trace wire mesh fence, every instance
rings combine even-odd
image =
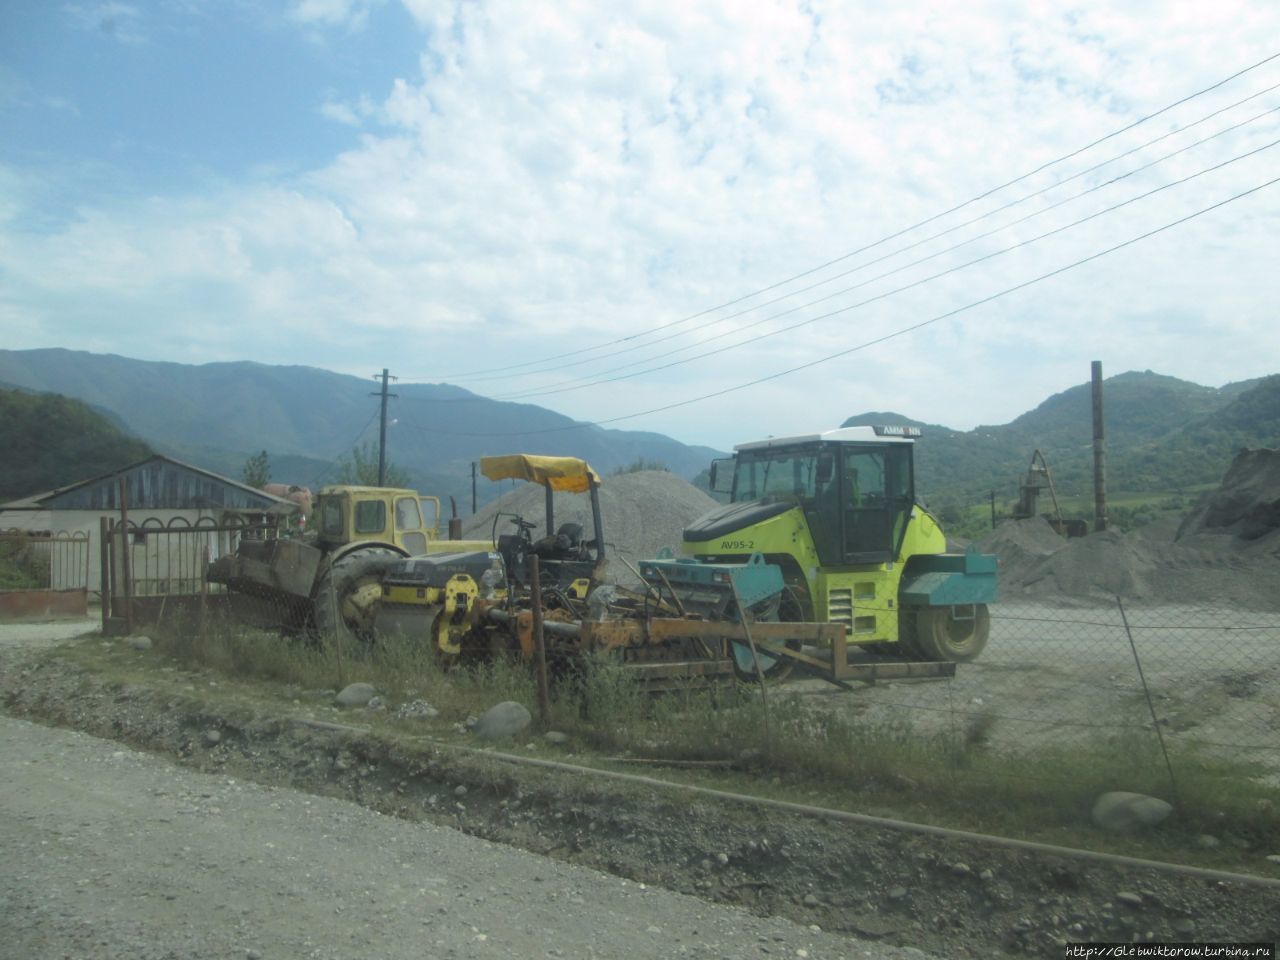
[[[1070,606],[1005,602],[991,607],[991,637],[979,660],[959,665],[954,679],[884,682],[856,693],[853,706],[861,722],[885,724],[955,744],[951,757],[982,755],[1016,761],[997,765],[1002,774],[1061,779],[1079,776],[1079,767],[1044,762],[1049,757],[1075,756],[1155,765],[1176,792],[1180,766],[1202,775],[1207,765],[1223,776],[1244,776],[1280,788],[1280,669],[1274,653],[1280,644],[1280,614],[1258,610],[1128,604],[1118,599],[1108,605]],[[992,768],[967,770],[970,776],[989,775]]]

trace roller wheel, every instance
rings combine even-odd
[[[926,659],[944,662],[970,662],[977,658],[986,645],[990,631],[990,616],[986,604],[978,604],[973,607],[974,614],[971,619],[957,619],[952,616],[952,609],[945,607],[922,608],[917,614],[915,644]]]
[[[795,664],[790,658],[773,656],[757,650],[759,665],[758,670],[749,644],[744,640],[731,642],[735,676],[741,681],[758,684],[762,672],[765,682],[775,682],[783,680],[791,674]],[[796,622],[802,619],[801,610],[798,600],[790,588],[785,588],[775,609],[757,618],[760,622]],[[787,641],[786,646],[791,649],[798,650],[802,647],[799,641]]]
[[[347,554],[333,563],[317,584],[313,605],[315,629],[320,638],[336,637],[372,643],[376,635],[374,624],[381,592],[382,575],[390,564],[403,558],[402,554],[388,548],[372,547]]]

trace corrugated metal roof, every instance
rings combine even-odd
[[[2,505],[8,509],[39,508],[50,509],[119,510],[119,480],[125,478],[130,509],[229,509],[252,510],[291,509],[290,502],[231,479],[163,455],[154,456],[107,474]]]

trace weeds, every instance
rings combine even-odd
[[[1179,807],[1175,828],[1160,835],[1184,852],[1202,832],[1225,836],[1255,848],[1280,849],[1280,791],[1263,784],[1260,770],[1181,747],[1171,754],[1175,785],[1153,738],[1138,730],[1083,746],[1076,743],[1004,753],[992,749],[988,735],[993,719],[981,714],[953,732],[923,734],[906,713],[891,720],[872,720],[852,709],[823,709],[778,687],[766,706],[754,687],[686,687],[657,697],[644,691],[616,658],[598,654],[559,676],[551,723],[581,746],[584,763],[636,758],[657,761],[721,761],[725,787],[748,792],[796,793],[828,803],[1012,835],[1062,837],[1059,831],[1085,828],[1092,804],[1102,792],[1124,790],[1164,797]],[[527,664],[506,657],[464,668],[444,669],[424,645],[403,637],[386,638],[371,646],[352,640],[315,644],[223,624],[206,632],[181,630],[156,637],[161,653],[245,681],[259,679],[309,690],[335,690],[358,679],[375,685],[392,706],[421,697],[440,711],[440,723],[454,723],[504,700],[535,703],[535,680]]]

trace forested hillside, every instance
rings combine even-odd
[[[1111,490],[1134,492],[1181,492],[1200,485],[1217,483],[1240,447],[1280,446],[1280,375],[1215,389],[1148,372],[1124,373],[1104,381],[1104,404],[1108,483]],[[1012,499],[1034,451],[1039,448],[1047,459],[1061,494],[1086,494],[1093,486],[1091,385],[1082,384],[1055,395],[1008,424],[958,431],[939,425],[924,424],[895,413],[868,413],[849,418],[844,424],[909,423],[923,426],[925,435],[917,444],[917,484],[924,496],[972,503],[995,491],[998,499]]]
[[[109,472],[150,455],[151,451],[146,443],[125,433],[118,427],[80,401],[56,394],[39,394],[0,388],[0,502],[16,499]]]

